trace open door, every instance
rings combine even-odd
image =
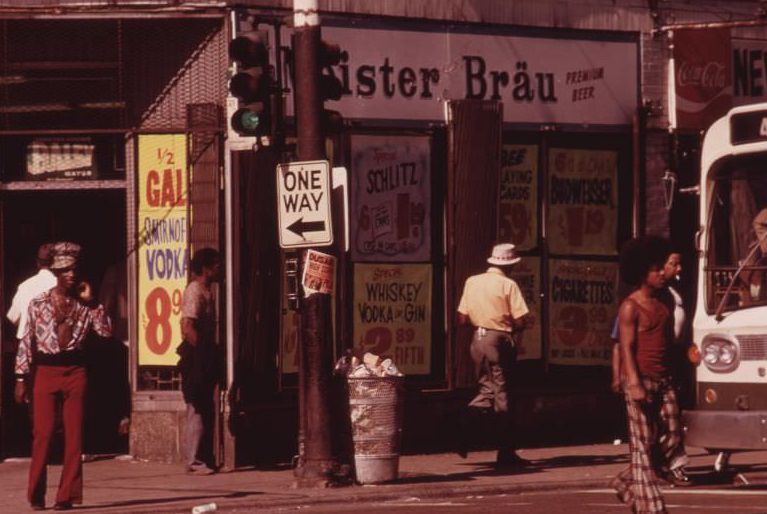
[[[446,208],[446,246],[447,252],[446,313],[449,361],[453,365],[450,385],[456,388],[471,387],[475,385],[474,368],[469,351],[471,331],[456,324],[456,310],[465,279],[487,267],[485,260],[492,246],[496,242],[497,206],[500,165],[500,154],[503,112],[501,103],[492,101],[462,100],[448,103],[448,184]]]

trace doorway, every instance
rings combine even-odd
[[[0,442],[3,457],[29,455],[31,434],[28,407],[16,405],[13,400],[15,351],[17,346],[14,328],[5,318],[17,285],[26,278],[36,273],[35,260],[36,250],[41,243],[55,241],[71,241],[82,245],[82,279],[91,283],[98,298],[107,308],[113,323],[113,337],[108,339],[95,337],[85,341],[89,385],[86,406],[84,449],[86,454],[125,453],[128,447],[127,436],[118,432],[119,421],[130,414],[130,387],[128,382],[127,313],[126,244],[126,195],[123,187],[111,189],[71,189],[8,191],[0,193],[1,231],[0,251],[2,259],[3,308],[2,343],[2,402],[0,406]]]

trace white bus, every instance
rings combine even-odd
[[[735,108],[712,125],[705,135],[701,152],[700,213],[701,226],[696,241],[699,258],[697,301],[693,325],[693,342],[689,357],[698,364],[696,371],[696,408],[683,414],[686,444],[712,450],[767,449],[767,102]]]

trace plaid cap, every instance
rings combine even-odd
[[[58,242],[53,245],[53,258],[50,267],[51,270],[62,269],[68,268],[76,265],[79,259],[81,249],[80,245],[69,242]]]

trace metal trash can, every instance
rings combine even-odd
[[[348,377],[349,400],[356,479],[361,484],[375,484],[394,480],[398,478],[399,457],[404,406],[404,377],[392,376],[383,377]]]

